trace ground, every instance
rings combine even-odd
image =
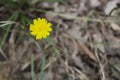
[[[120,25],[120,21],[119,16],[120,18],[119,0],[40,0],[42,1],[36,0],[11,0],[7,1],[7,0],[0,1],[0,80],[120,80]],[[32,23],[33,19],[38,18],[38,17],[42,18],[46,18],[52,25],[53,30],[50,36],[46,39],[36,40],[34,36],[30,35],[29,25]]]

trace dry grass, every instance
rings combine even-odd
[[[30,2],[24,2],[24,4],[19,7],[7,7],[10,6],[4,3],[0,3],[0,11],[3,11],[0,14],[1,19],[0,20],[0,57],[0,80],[40,80],[96,80],[120,80],[120,75],[119,77],[120,71],[120,37],[119,18],[118,20],[119,15],[111,16],[106,16],[103,10],[108,1],[99,0],[103,5],[96,7],[92,7],[88,4],[87,0],[70,0],[64,3],[62,2],[49,3],[47,2],[39,2],[35,4],[27,4]],[[29,25],[32,19],[38,17],[46,17],[53,25],[53,31],[50,37],[43,40],[36,41],[33,36],[29,35]],[[79,3],[86,5],[82,9]],[[6,20],[9,22],[1,22]]]

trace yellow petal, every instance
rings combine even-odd
[[[52,30],[51,25],[53,25],[44,18],[38,18],[33,20],[33,24],[32,25],[31,23],[29,28],[31,32],[29,33],[32,35],[36,36],[36,39],[40,39],[48,37],[50,34],[50,33]]]
[[[42,39],[42,36],[38,34],[37,36],[36,34],[36,39],[39,40],[37,39]]]
[[[32,24],[31,23],[29,29],[30,27],[30,31],[33,30],[34,30],[34,25]]]
[[[33,23],[36,24],[37,24],[37,19],[34,19]]]
[[[32,35],[36,35],[36,32],[31,31],[30,34]]]

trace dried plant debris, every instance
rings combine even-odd
[[[4,21],[12,15],[15,11],[19,12],[18,17],[15,22],[9,30],[6,25],[6,27],[0,27],[0,44],[3,40],[5,41],[4,45],[0,49],[0,80],[32,80],[32,76],[34,76],[34,80],[40,80],[40,75],[43,70],[43,80],[120,80],[120,19],[119,8],[111,13],[114,8],[119,6],[119,0],[70,0],[62,1],[58,0],[58,2],[45,2],[44,0],[26,1],[23,5],[24,1],[18,4],[19,1],[14,0],[10,0],[7,4],[0,3],[0,21]],[[37,17],[44,17],[51,22],[53,31],[48,39],[36,40],[30,35],[28,30],[29,24],[33,18]],[[34,64],[34,75],[31,76],[31,72],[32,64]],[[6,39],[3,39],[5,35],[4,36],[6,30],[8,33]],[[31,64],[31,56],[35,56],[33,61]],[[43,50],[45,55],[46,55],[44,65],[43,63],[44,59]],[[17,3],[17,7],[13,8]],[[13,7],[7,7],[11,5]],[[14,1],[14,3],[11,2]]]
[[[120,11],[116,8],[119,7],[118,5],[120,2],[119,0],[113,0],[111,1],[110,1],[106,4],[105,11],[106,14],[117,15]]]

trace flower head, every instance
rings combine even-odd
[[[30,30],[30,34],[34,36],[36,36],[37,41],[39,39],[45,38],[49,36],[51,31],[52,31],[51,24],[52,23],[48,22],[45,18],[38,18],[33,20],[33,24],[30,24],[30,28],[29,26]]]

